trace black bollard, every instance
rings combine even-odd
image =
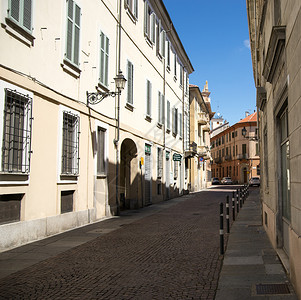
[[[223,203],[220,203],[220,254],[223,255],[224,253],[224,240],[223,223]]]
[[[226,203],[226,219],[227,229],[227,233],[231,232],[230,231],[230,223],[229,216],[230,212],[229,207],[229,197],[227,194]]]
[[[232,211],[233,221],[235,221],[235,193],[233,190],[232,195]]]
[[[239,198],[240,200],[239,199],[240,207],[241,209],[242,207],[242,190],[240,187],[239,194]]]
[[[237,208],[237,213],[239,213],[239,193],[237,188],[236,204]]]

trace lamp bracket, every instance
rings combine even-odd
[[[87,103],[90,104],[94,105],[99,103],[105,98],[109,96],[110,96],[114,97],[122,92],[118,91],[120,92],[102,92],[99,91],[95,92],[90,92],[92,93],[87,92]]]

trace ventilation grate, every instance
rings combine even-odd
[[[290,292],[289,288],[287,284],[260,284],[256,285],[256,291],[257,295],[261,295],[282,294],[290,294]]]

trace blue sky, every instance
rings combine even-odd
[[[246,111],[253,112],[256,108],[256,97],[249,44],[249,38],[246,5],[246,0],[163,0],[164,3],[185,49],[195,70],[190,76],[190,83],[198,85],[202,91],[207,79],[209,86],[212,110],[221,113],[226,120],[232,125],[244,117]]]

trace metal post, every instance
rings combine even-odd
[[[239,203],[241,209],[242,207],[242,190],[240,187],[239,194],[239,200],[240,198]]]
[[[232,195],[232,211],[233,221],[235,221],[235,193],[233,190]]]
[[[224,240],[223,223],[223,203],[220,203],[220,254],[223,255],[224,253]]]
[[[237,204],[236,202],[237,209],[237,213],[239,213],[239,192],[237,188],[237,195],[236,200]]]
[[[231,232],[230,231],[230,226],[229,213],[230,215],[229,208],[229,197],[227,194],[226,203],[226,219],[227,229],[227,233]]]

